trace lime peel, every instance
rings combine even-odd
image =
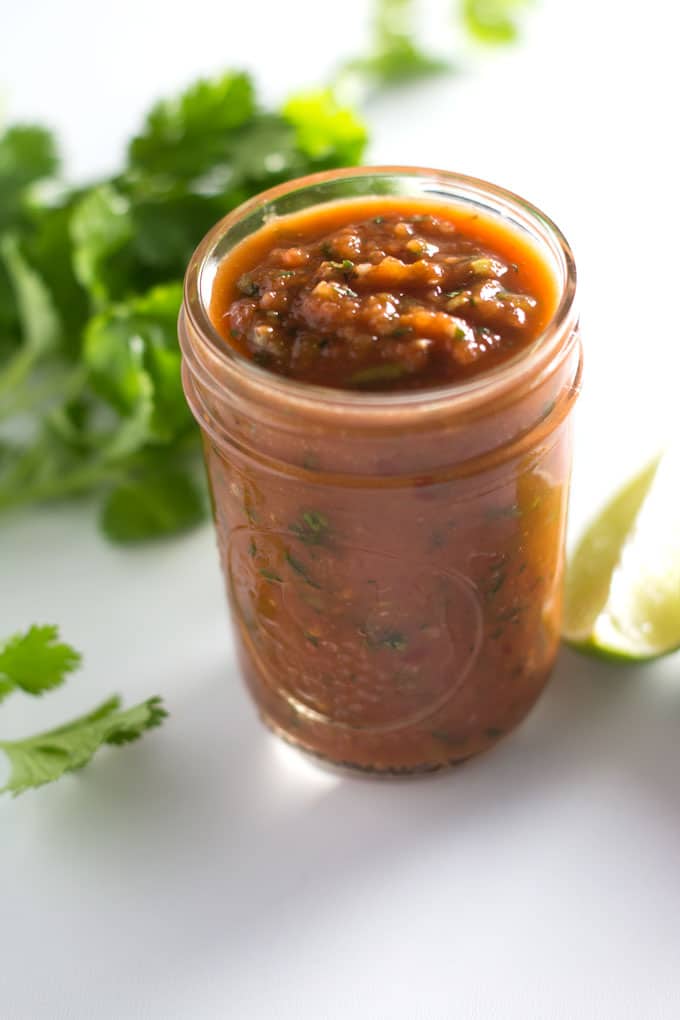
[[[680,462],[677,454],[668,452],[654,458],[612,498],[586,530],[577,546],[567,569],[563,634],[565,640],[579,650],[603,657],[636,662],[653,659],[680,649],[680,509],[677,496]]]

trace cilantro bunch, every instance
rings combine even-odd
[[[178,97],[157,103],[128,147],[126,162],[117,175],[86,187],[69,188],[60,183],[60,163],[54,138],[41,126],[14,126],[0,136],[0,509],[94,491],[100,499],[100,523],[109,538],[130,541],[173,533],[194,525],[203,515],[197,433],[182,393],[176,327],[184,269],[198,240],[217,219],[253,194],[297,175],[360,161],[367,135],[361,121],[324,89],[295,96],[280,111],[265,111],[258,104],[250,76],[232,71],[213,81],[199,81]]]

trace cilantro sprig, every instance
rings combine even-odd
[[[97,750],[106,744],[116,746],[136,740],[148,730],[159,726],[167,714],[159,697],[153,697],[131,708],[123,709],[119,697],[113,696],[93,710],[57,728],[18,740],[0,742],[0,747],[10,762],[10,773],[5,786],[0,791],[17,794],[59,779],[66,772],[81,768],[89,762]],[[0,646],[0,701],[17,690],[37,697],[57,687],[81,664],[81,655],[68,644],[60,642],[58,628],[52,625],[33,625],[24,633],[14,635]]]
[[[177,97],[157,102],[129,146],[126,161],[117,174],[90,187],[68,188],[58,181],[60,166],[55,139],[42,127],[18,125],[0,134],[0,510],[87,493],[99,496],[101,527],[112,540],[133,542],[186,530],[203,518],[205,506],[197,432],[182,393],[176,327],[183,273],[196,243],[215,221],[249,196],[293,176],[360,161],[366,141],[366,129],[354,113],[340,104],[329,89],[293,95],[280,110],[266,111],[258,103],[251,78],[243,72],[229,72],[215,79],[196,82]]]

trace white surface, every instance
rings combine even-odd
[[[626,671],[563,654],[550,689],[525,725],[494,752],[449,775],[398,783],[336,778],[281,746],[259,726],[237,678],[211,531],[143,551],[120,551],[101,541],[84,506],[42,512],[0,522],[2,633],[52,619],[86,655],[85,669],[62,690],[35,704],[19,698],[2,706],[1,733],[8,737],[53,724],[117,689],[131,700],[162,692],[173,714],[164,727],[133,747],[103,753],[83,774],[0,806],[0,1016],[5,1020],[481,1020],[675,1020],[680,1013],[680,687],[678,657],[651,668]],[[526,194],[554,217],[573,241],[580,271],[588,375],[580,405],[572,523],[576,525],[654,442],[666,411],[676,412],[680,344],[677,308],[677,27],[667,23],[673,5],[543,1],[523,47],[485,60],[471,75],[386,98],[372,107],[373,160],[440,165],[486,176]],[[313,3],[228,5],[197,0],[181,9],[140,0],[108,6],[24,0],[4,11],[1,74],[12,116],[31,114],[59,124],[80,171],[104,170],[152,95],[200,73],[235,63],[258,68],[270,96],[323,76],[335,55],[327,49],[329,28],[338,55],[353,50],[366,4],[353,0],[328,8]],[[431,12],[430,33],[437,36],[450,0]],[[623,255],[639,268],[639,276],[618,271]],[[668,288],[658,305],[645,298]]]

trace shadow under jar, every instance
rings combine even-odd
[[[438,769],[484,751],[519,724],[545,687],[559,644],[565,528],[571,459],[570,413],[580,384],[581,354],[574,303],[575,271],[569,246],[552,222],[521,198],[487,183],[446,172],[391,167],[339,170],[287,183],[253,199],[224,218],[203,240],[189,266],[180,326],[185,394],[202,430],[217,536],[243,673],[264,722],[286,740],[331,762],[379,772],[406,773]],[[554,308],[539,335],[504,361],[465,379],[422,389],[382,392],[335,389],[277,375],[247,358],[218,333],[209,310],[219,266],[238,257],[240,243],[280,217],[371,199],[378,204],[407,200],[494,224],[523,252],[532,250],[554,285]]]

